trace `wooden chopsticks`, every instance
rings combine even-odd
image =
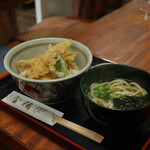
[[[71,130],[76,132],[86,137],[99,143],[101,143],[104,138],[103,136],[93,131],[81,126],[70,121],[55,115],[53,115],[53,121],[65,127],[70,129]]]

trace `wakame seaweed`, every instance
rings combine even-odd
[[[114,108],[117,109],[125,110],[129,110],[137,108],[141,108],[144,107],[150,103],[150,97],[147,93],[147,95],[139,97],[140,96],[127,96],[120,98],[114,98],[113,100],[114,104]]]

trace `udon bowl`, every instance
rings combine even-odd
[[[18,86],[20,90],[26,94],[34,99],[46,104],[56,104],[68,99],[72,94],[79,86],[80,80],[85,71],[89,68],[92,62],[92,56],[91,52],[88,47],[76,41],[72,41],[72,44],[70,48],[71,51],[75,51],[76,53],[75,61],[79,70],[78,73],[75,74],[71,76],[57,79],[49,80],[40,80],[30,79],[20,76],[19,74],[21,70],[16,67],[15,65],[16,61],[23,59],[28,59],[32,58],[37,57],[45,53],[48,49],[48,45],[50,44],[54,45],[61,42],[65,41],[68,39],[60,38],[40,38],[42,39],[37,39],[25,42],[18,45],[11,49],[6,55],[4,59],[4,64],[6,69],[12,76],[14,80]]]
[[[85,75],[82,78],[80,83],[81,93],[84,105],[90,116],[96,120],[98,122],[105,125],[124,126],[129,126],[138,124],[142,122],[147,119],[150,115],[150,105],[145,106],[142,108],[138,108],[129,110],[125,110],[109,108],[100,105],[95,102],[94,102],[87,96],[90,86],[92,83],[96,83],[110,81],[114,79],[120,78],[135,82],[141,86],[143,88],[149,93],[150,93],[150,74],[147,72],[139,68],[127,65],[121,64],[103,64],[99,66],[97,66],[87,71]]]

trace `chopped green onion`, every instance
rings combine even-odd
[[[56,76],[60,78],[63,77],[67,76],[69,73],[66,62],[64,60],[62,57],[63,56],[59,54],[57,57],[57,60],[55,65],[56,71],[54,71],[54,73]]]

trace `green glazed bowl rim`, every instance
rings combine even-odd
[[[135,66],[127,65],[128,64],[113,63],[105,63],[97,65],[94,67],[94,66],[86,72],[83,76],[80,81],[80,87],[82,94],[83,92],[84,97],[85,97],[91,102],[99,107],[102,107],[103,109],[107,109],[112,111],[125,112],[135,111],[145,109],[148,107],[150,107],[150,104],[149,104],[144,107],[134,109],[126,110],[116,109],[105,107],[96,103],[97,102],[92,101],[83,90],[82,86],[84,77],[87,75],[87,72],[91,72],[89,71],[94,70],[105,65],[111,65],[124,66],[136,69],[140,71],[144,72],[150,76],[150,73],[149,73],[146,71],[142,69]]]
[[[89,68],[92,63],[93,57],[91,52],[89,48],[83,44],[74,40],[72,40],[72,45],[74,45],[78,47],[81,47],[81,49],[84,49],[87,57],[88,57],[86,66],[77,73],[68,77],[61,78],[57,79],[49,80],[39,80],[26,78],[19,75],[13,72],[8,64],[8,63],[13,55],[19,51],[20,50],[26,47],[27,46],[39,44],[42,41],[48,42],[53,42],[57,43],[62,42],[68,40],[67,38],[59,38],[55,37],[53,38],[41,38],[28,41],[22,43],[12,48],[5,56],[4,61],[4,65],[7,71],[13,76],[17,78],[28,82],[37,83],[54,83],[63,81],[71,79],[77,76],[78,76],[84,72]]]

